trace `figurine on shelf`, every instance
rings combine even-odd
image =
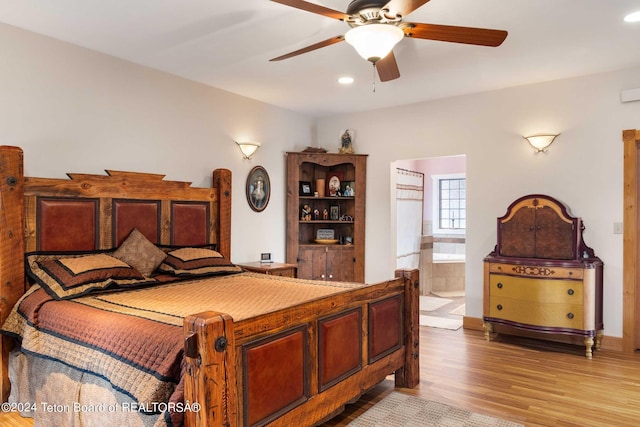
[[[350,185],[347,184],[345,188],[344,193],[343,195],[346,197],[353,197],[354,195],[354,193]]]
[[[340,155],[341,154],[350,154],[354,153],[352,145],[353,139],[353,131],[347,128],[341,136],[341,146],[339,150]]]
[[[328,218],[328,210],[325,208],[323,212],[323,220],[327,220]]]
[[[314,212],[314,220],[318,220],[319,218],[320,213],[318,209],[315,209]]]
[[[301,220],[304,221],[310,221],[311,219],[311,207],[310,209],[309,205],[305,204],[302,209],[301,214]]]

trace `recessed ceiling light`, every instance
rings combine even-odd
[[[636,12],[626,15],[624,19],[625,22],[639,22],[640,20],[640,11]]]
[[[354,82],[354,78],[352,77],[344,76],[346,77],[340,77],[338,80],[339,83],[345,85],[351,84]]]

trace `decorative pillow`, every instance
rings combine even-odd
[[[221,274],[234,273],[243,271],[241,267],[234,265],[221,254],[215,250],[199,247],[185,247],[168,252],[167,257],[162,264],[158,267],[158,271],[171,274],[177,276],[190,276],[194,277]]]
[[[156,246],[161,249],[166,253],[179,249],[188,248],[186,247],[193,248],[200,248],[209,249],[215,251],[217,251],[217,244],[215,243],[209,243],[211,244],[197,245],[187,245],[189,246],[183,245],[178,246],[176,245],[167,245],[157,244]]]
[[[115,258],[106,253],[78,254],[42,254],[35,253],[27,255],[26,272],[33,280],[44,288],[54,299],[67,299],[81,296],[93,291],[121,287],[127,287],[155,283],[154,279],[148,279],[135,269],[121,260]]]
[[[166,253],[156,246],[144,236],[141,232],[134,228],[127,238],[112,255],[123,261],[136,269],[146,277],[149,277],[163,261],[167,257]]]

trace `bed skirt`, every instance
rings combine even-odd
[[[55,361],[23,353],[19,350],[13,350],[10,355],[9,364],[9,377],[12,385],[9,402],[24,417],[34,418],[34,427],[42,426],[99,427],[107,426],[150,427],[160,427],[171,425],[165,419],[162,404],[158,408],[141,407],[128,396],[114,389],[109,382],[94,375],[80,371]],[[162,413],[147,414],[144,410],[156,409]]]

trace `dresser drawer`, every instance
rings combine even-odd
[[[575,280],[552,280],[512,276],[497,274],[491,274],[489,281],[489,291],[490,297],[498,296],[518,300],[543,303],[562,303],[576,305],[583,305],[583,282]]]
[[[534,277],[548,279],[559,279],[563,278],[570,279],[574,279],[578,280],[583,279],[584,272],[582,268],[572,268],[551,266],[533,265],[507,264],[505,263],[490,263],[489,270],[490,273],[498,273],[516,275],[528,277]]]
[[[513,299],[500,296],[495,297],[491,296],[490,301],[489,317],[506,320],[523,324],[534,325],[542,327],[564,328],[577,329],[583,329],[584,316],[582,305],[567,304],[548,304],[531,301]]]

